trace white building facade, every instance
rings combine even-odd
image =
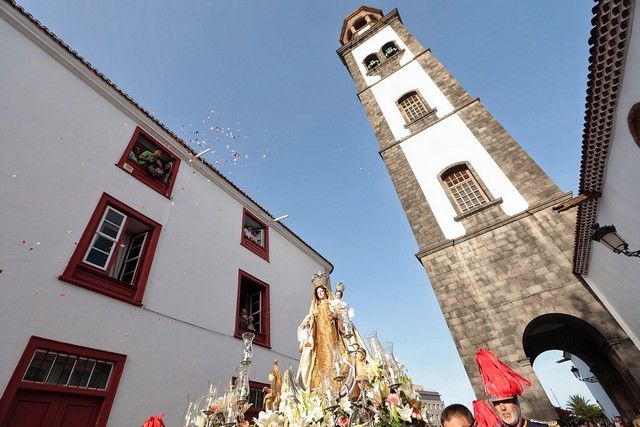
[[[600,1],[594,9],[594,28],[592,32],[586,115],[580,183],[580,193],[588,199],[579,206],[574,265],[576,273],[581,274],[585,281],[612,314],[636,346],[640,349],[640,286],[640,259],[615,253],[604,245],[592,241],[594,224],[602,226],[614,225],[618,233],[629,245],[629,251],[640,250],[640,226],[637,219],[640,208],[640,167],[640,83],[637,77],[640,72],[640,13],[635,2]]]
[[[38,417],[63,425],[68,417],[87,422],[82,425],[115,426],[139,425],[150,415],[165,411],[167,425],[179,425],[188,392],[204,392],[209,379],[224,387],[233,375],[241,356],[241,333],[250,330],[256,333],[251,380],[264,383],[275,358],[283,368],[298,363],[296,328],[306,313],[311,292],[310,280],[314,272],[333,270],[328,261],[207,164],[196,158],[190,148],[19,7],[0,1],[0,137],[2,141],[0,207],[0,282],[4,291],[0,304],[0,391],[0,425],[20,425],[21,416]]]

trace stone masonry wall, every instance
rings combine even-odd
[[[563,313],[582,319],[593,326],[609,339],[616,340],[626,336],[612,317],[581,282],[572,273],[571,246],[567,244],[573,233],[572,213],[560,215],[548,208],[421,258],[426,270],[477,396],[482,396],[482,386],[474,359],[477,349],[486,347],[497,353],[499,357],[534,383],[522,398],[525,415],[540,419],[554,418],[550,403],[537,379],[523,348],[522,334],[527,325],[538,316],[549,313]],[[637,369],[633,375],[640,375]]]
[[[436,222],[435,218],[419,185],[399,144],[395,146],[384,152],[381,155],[389,172],[400,201],[406,214],[415,237],[418,243],[419,247],[427,247],[431,242],[442,241],[445,239],[439,226],[433,226]]]

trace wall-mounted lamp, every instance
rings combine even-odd
[[[603,244],[609,248],[615,253],[620,254],[620,253],[630,257],[640,257],[640,250],[634,251],[629,251],[627,242],[617,234],[616,227],[612,225],[602,226],[596,223],[591,228],[595,230],[592,236],[592,239]]]
[[[580,381],[592,383],[597,383],[598,381],[596,377],[594,376],[589,377],[585,378],[581,377],[579,370],[579,369],[574,366],[573,365],[571,369],[570,370],[575,377]]]

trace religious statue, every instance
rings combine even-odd
[[[336,285],[335,297],[331,302],[333,309],[337,316],[336,321],[339,333],[347,340],[353,336],[353,328],[349,313],[349,305],[342,299],[346,287],[343,282],[337,282]]]
[[[343,282],[336,282],[335,299],[331,302],[337,315],[337,325],[350,357],[349,361],[356,368],[354,373],[356,380],[361,380],[367,378],[368,370],[366,366],[370,361],[370,356],[367,352],[364,342],[351,320],[353,313],[349,306],[343,299],[344,294],[346,287]]]
[[[329,277],[326,273],[317,273],[312,278],[313,290],[309,312],[298,328],[298,340],[300,344],[299,349],[301,353],[297,377],[298,383],[307,390],[312,390],[322,386],[323,379],[327,377],[333,380],[338,377],[347,375],[346,369],[343,363],[348,360],[349,355],[344,337],[340,329],[337,308],[333,303],[335,298],[331,292]]]
[[[265,410],[270,410],[277,411],[280,405],[281,396],[282,378],[280,372],[278,359],[275,359],[272,370],[268,375],[268,379],[270,383],[270,387],[264,387],[263,390],[264,395],[263,402],[263,406]]]

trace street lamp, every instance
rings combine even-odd
[[[601,226],[596,222],[591,229],[595,230],[592,236],[592,239],[603,244],[617,254],[621,253],[629,257],[640,257],[640,250],[633,251],[629,251],[627,242],[617,233],[615,226],[611,225],[605,226]]]
[[[574,366],[573,365],[571,369],[570,370],[575,377],[580,381],[592,383],[597,383],[598,381],[596,377],[594,376],[583,378],[580,374],[579,369]]]

